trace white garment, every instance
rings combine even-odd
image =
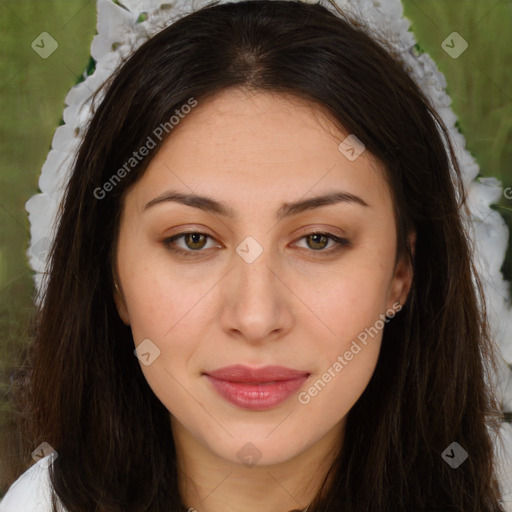
[[[54,459],[55,453],[52,453],[41,459],[22,474],[12,485],[5,496],[0,502],[0,512],[51,512],[51,485],[48,468]],[[65,512],[65,510],[61,505],[60,512]]]

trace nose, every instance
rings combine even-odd
[[[237,254],[233,255],[234,268],[223,281],[222,300],[222,306],[220,317],[222,329],[230,335],[253,344],[260,344],[283,337],[291,330],[293,323],[292,306],[293,294],[286,285],[286,281],[282,268],[275,260],[271,260],[269,250],[264,250],[254,261],[246,260]]]

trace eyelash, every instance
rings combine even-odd
[[[192,234],[203,235],[207,237],[207,241],[214,238],[208,234],[197,231],[190,231],[186,232],[183,232],[163,240],[162,243],[165,248],[177,254],[187,257],[197,257],[200,253],[205,251],[201,249],[195,250],[186,250],[173,246],[174,241],[184,237],[184,236]],[[327,250],[316,250],[311,249],[310,252],[323,254],[325,255],[329,255],[349,245],[350,241],[346,238],[342,238],[327,232],[316,231],[305,234],[298,239],[298,241],[313,235],[322,235],[335,242],[336,246]]]

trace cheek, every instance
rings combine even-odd
[[[194,360],[202,341],[208,340],[209,321],[215,306],[212,302],[215,296],[214,289],[217,280],[212,272],[180,272],[167,263],[155,259],[150,262],[135,258],[127,267],[131,271],[126,276],[126,284],[123,284],[135,347],[148,338],[156,346],[155,351],[158,355],[151,364],[146,366],[141,360],[141,368],[149,385],[170,411],[175,412],[190,402],[190,396],[183,392],[182,385],[202,367]]]
[[[386,273],[380,264],[373,263],[367,267],[360,264],[352,266],[350,271],[339,273],[337,279],[332,278],[324,283],[323,291],[315,294],[313,309],[329,329],[323,329],[324,335],[314,336],[317,362],[316,371],[308,385],[298,397],[299,403],[310,409],[312,421],[320,428],[323,421],[335,421],[345,415],[360,397],[369,382],[377,364],[385,322],[387,281],[385,277]]]
[[[359,383],[365,383],[370,378],[377,360],[385,321],[382,294],[370,289],[362,290],[358,284],[345,282],[344,292],[333,295],[324,305],[324,316],[331,332],[315,339],[317,349],[323,364],[319,369],[319,374],[324,375],[325,381],[339,383],[343,381],[347,385],[359,387]]]
[[[132,335],[136,346],[142,347],[146,340],[151,340],[150,351],[155,351],[156,357],[147,366],[141,358],[141,368],[148,385],[159,399],[171,413],[179,416],[189,414],[194,404],[186,390],[189,386],[191,374],[196,368],[193,363],[193,357],[205,336],[201,330],[200,322],[202,318],[201,296],[205,296],[205,291],[193,287],[189,288],[181,281],[154,278],[154,267],[145,273],[141,273],[140,284],[136,278],[133,282],[134,287],[128,289],[127,302],[130,316]],[[139,294],[139,285],[143,286]],[[142,354],[142,350],[138,348],[138,352]]]
[[[201,333],[201,323],[205,318],[205,291],[193,287],[189,290],[181,282],[154,281],[146,274],[145,292],[132,294],[127,293],[127,305],[130,315],[132,335],[136,346],[147,338],[158,347],[159,356],[155,363],[155,367],[167,368],[172,372],[185,372],[187,363],[194,353],[203,337]],[[149,373],[151,367],[146,367]]]
[[[360,261],[358,265],[348,266],[337,272],[332,272],[316,281],[315,293],[309,295],[311,308],[326,327],[326,335],[320,338],[338,350],[342,349],[362,332],[375,324],[386,310],[388,280],[386,271],[376,264],[363,265]]]
[[[118,265],[133,335],[136,342],[145,338],[153,338],[165,341],[171,338],[175,332],[182,330],[192,316],[202,308],[203,300],[214,283],[213,272],[195,271],[193,265],[186,266],[173,264],[171,257],[163,250],[146,242],[138,245],[126,243],[125,252]]]
[[[319,336],[309,335],[315,342],[316,370],[308,384],[297,397],[300,404],[305,407],[315,428],[321,429],[323,424],[333,424],[344,416],[360,397],[371,378],[378,360],[385,321],[385,281],[377,275],[367,272],[354,272],[333,284],[323,296],[317,298],[315,306],[317,311],[321,312],[323,322],[329,327],[329,331],[323,330],[326,334]]]
[[[299,405],[305,415],[310,428],[314,431],[322,431],[326,425],[334,425],[345,417],[364,392],[373,374],[377,362],[381,341],[381,336],[376,336],[366,347],[356,341],[355,346],[351,343],[346,346],[347,350],[340,353],[339,358],[333,359],[325,371],[314,377],[306,388],[299,393],[297,397]],[[346,351],[352,354],[351,360],[346,359]]]

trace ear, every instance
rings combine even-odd
[[[401,305],[405,304],[412,284],[413,276],[413,263],[408,259],[407,255],[403,255],[401,259],[397,263],[394,276],[390,286],[390,291],[388,299],[388,308],[390,308],[398,301]],[[415,231],[411,231],[407,238],[413,259],[415,253],[416,233]]]
[[[124,323],[129,326],[130,322],[128,310],[121,287],[114,281],[114,300],[120,317],[123,322]]]

